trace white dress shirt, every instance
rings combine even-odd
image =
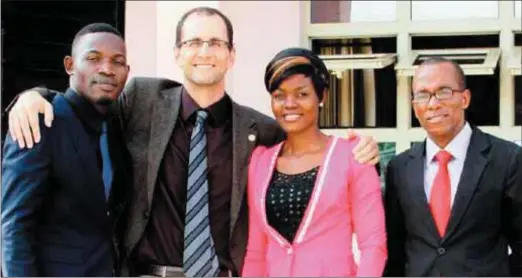
[[[471,126],[466,122],[461,131],[450,142],[444,149],[446,151],[453,155],[448,164],[448,169],[450,177],[451,191],[451,206],[453,206],[453,202],[455,197],[463,168],[472,133]],[[437,174],[439,165],[435,158],[436,155],[441,149],[428,137],[426,141],[426,156],[424,172],[424,188],[429,203],[433,182]]]

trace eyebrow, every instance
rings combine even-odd
[[[309,88],[311,86],[307,85],[304,85],[296,87],[293,91],[297,91],[301,90],[305,88]],[[286,92],[287,91],[280,88],[277,89],[277,90],[282,92]]]
[[[228,41],[227,39],[223,39],[216,37],[212,37],[207,40],[218,40],[227,42]],[[186,41],[200,40],[203,41],[205,40],[199,37],[195,37],[196,38],[187,39]]]
[[[86,51],[84,55],[95,54],[101,54],[101,52],[95,49],[90,49]],[[126,56],[122,53],[118,53],[112,56],[115,57],[121,57],[126,59]]]
[[[435,90],[446,89],[444,88],[455,90],[451,87],[453,86],[446,85],[442,85],[437,87],[436,86]],[[418,90],[419,92],[422,91],[426,91],[426,88],[420,88],[422,89]]]

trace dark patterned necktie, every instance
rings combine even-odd
[[[207,164],[206,147],[206,137],[204,129],[204,122],[208,115],[204,110],[197,111],[197,119],[191,136],[189,157],[187,199],[185,220],[184,241],[183,268],[186,276],[191,277],[200,277],[217,276],[219,269],[219,262],[215,250],[210,228],[208,198]]]

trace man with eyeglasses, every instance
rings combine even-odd
[[[522,276],[522,148],[513,143],[485,133],[475,126],[470,125],[464,117],[471,100],[471,92],[467,89],[463,71],[457,63],[441,58],[429,58],[418,67],[413,78],[413,109],[418,120],[427,133],[426,140],[394,158],[389,164],[386,174],[385,207],[388,238],[388,260],[385,276],[445,276],[449,277],[470,276]]]
[[[273,119],[254,110],[235,103],[225,92],[224,75],[234,64],[233,28],[228,18],[216,9],[201,7],[189,11],[182,16],[176,28],[176,45],[174,53],[177,64],[184,72],[185,80],[183,84],[170,80],[158,78],[133,78],[127,85],[115,109],[120,112],[124,139],[132,157],[134,179],[130,194],[128,226],[121,253],[124,258],[124,276],[237,276],[242,269],[246,248],[248,229],[246,197],[247,172],[250,154],[257,145],[272,146],[285,138],[283,132]],[[24,93],[10,112],[10,133],[22,144],[32,145],[32,136],[27,121],[45,109],[45,102],[38,93]],[[376,164],[380,158],[375,140],[363,136],[354,154],[361,163]]]

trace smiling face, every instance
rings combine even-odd
[[[187,17],[182,27],[180,43],[175,49],[175,57],[178,65],[183,71],[187,82],[194,86],[212,86],[217,85],[224,86],[224,78],[226,73],[233,65],[235,56],[235,52],[233,48],[229,50],[228,43],[227,28],[223,19],[217,14],[211,15],[200,13],[193,13]],[[209,43],[201,43],[201,41],[209,41]],[[200,43],[193,43],[195,41]]]
[[[448,142],[456,136],[463,126],[465,121],[465,110],[469,107],[471,96],[469,90],[460,87],[459,80],[456,69],[451,63],[445,62],[433,64],[423,65],[418,68],[413,78],[413,93],[426,92],[432,93],[442,89],[449,89],[453,90],[452,96],[447,99],[441,100],[437,100],[433,94],[427,103],[419,103],[413,102],[413,107],[415,114],[421,125],[427,132],[430,137],[437,141],[443,141]]]
[[[103,105],[107,105],[115,101],[122,91],[128,76],[129,68],[126,59],[126,50],[124,41],[118,36],[114,34],[106,32],[98,32],[83,35],[76,44],[73,50],[73,55],[65,57],[64,62],[65,68],[70,77],[71,87],[84,97],[94,104]]]
[[[304,132],[311,129],[318,129],[319,105],[320,101],[317,96],[311,79],[303,74],[294,74],[283,81],[279,87],[271,95],[271,104],[274,116],[279,124],[285,131],[289,135],[293,133],[296,134]]]

